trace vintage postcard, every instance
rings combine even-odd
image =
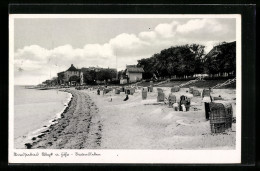
[[[65,14],[61,15],[37,14],[10,14],[9,19],[9,151],[9,163],[163,163],[171,164],[178,163],[241,163],[241,157],[241,15],[168,15],[158,14],[154,15],[84,14]]]

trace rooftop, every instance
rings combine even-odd
[[[67,71],[78,71],[78,69],[76,69],[73,65],[72,63],[71,66]]]
[[[141,73],[145,72],[144,71],[142,67],[138,67],[135,65],[127,65],[126,68],[127,72]]]

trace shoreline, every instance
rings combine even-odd
[[[56,120],[54,124],[52,124],[44,131],[38,136],[33,138],[33,143],[26,143],[25,145],[27,149],[34,148],[32,149],[37,149],[41,148],[46,149],[50,148],[52,149],[73,148],[77,149],[86,148],[98,148],[100,144],[102,125],[99,118],[97,116],[97,108],[95,104],[90,99],[87,94],[70,89],[65,91],[72,94],[72,98],[63,112],[62,111],[61,117]],[[96,143],[90,143],[86,142],[86,138],[91,139]]]
[[[31,146],[32,142],[38,138],[41,137],[42,134],[48,130],[50,126],[56,124],[58,119],[60,119],[62,115],[66,110],[68,108],[73,97],[73,95],[65,90],[60,90],[60,89],[57,91],[61,91],[66,93],[70,96],[64,100],[66,100],[65,104],[64,102],[64,107],[60,111],[53,115],[55,116],[53,117],[49,120],[48,121],[49,124],[46,124],[40,128],[37,129],[28,133],[26,139],[31,142],[29,142],[24,144],[25,148],[24,146],[25,149]]]

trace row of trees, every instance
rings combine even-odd
[[[206,55],[204,50],[205,46],[197,44],[186,45],[170,47],[170,48],[162,50],[160,53],[155,54],[149,58],[146,58],[139,60],[137,66],[143,67],[144,71],[143,76],[144,79],[150,79],[153,77],[167,77],[169,78],[174,77],[181,78],[198,74],[220,75],[227,74],[235,74],[236,68],[236,42],[227,43],[223,42],[216,46]],[[84,82],[88,84],[94,84],[98,81],[111,81],[125,76],[125,70],[120,71],[118,72],[114,69],[97,69],[82,68]],[[45,81],[46,84],[57,84],[57,78]],[[76,76],[70,79],[72,79],[79,82],[79,77]],[[57,77],[64,77],[61,72]]]
[[[226,43],[225,42],[213,48],[213,50],[205,56],[205,62],[202,64],[204,64],[205,72],[209,74],[216,74],[223,75],[223,73],[232,73],[234,76],[236,72],[236,42]]]
[[[93,84],[97,82],[95,81],[104,81],[108,82],[109,80],[111,81],[116,78],[117,72],[116,74],[116,70],[112,69],[102,69],[98,71],[85,69],[82,69],[84,82],[88,84]]]
[[[155,76],[158,77],[174,77],[172,76],[181,77],[192,76],[195,74],[201,74],[208,73],[206,74],[230,73],[235,72],[236,65],[235,61],[236,59],[235,42],[227,43],[224,42],[212,49],[210,53],[205,56],[204,45],[195,44],[178,46],[171,47],[163,50],[159,53],[153,55],[152,57],[138,60],[138,66],[142,66],[144,70],[143,77],[145,79],[149,79]]]

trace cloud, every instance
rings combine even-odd
[[[106,58],[112,57],[114,55],[113,52],[112,48],[110,44],[107,43],[103,45],[97,44],[89,44],[84,46],[83,51],[83,56],[91,56],[96,58],[97,56],[103,58],[103,59]]]
[[[156,38],[156,34],[155,31],[151,31],[149,32],[140,32],[138,36],[142,39],[147,40],[154,40]]]
[[[118,49],[116,50],[124,49],[122,50],[126,49],[131,51],[139,48],[145,45],[147,45],[147,42],[140,39],[140,38],[133,34],[129,34],[123,33],[110,40],[109,43],[113,49]]]
[[[33,61],[42,61],[46,60],[46,56],[50,55],[48,50],[37,45],[32,45],[30,46],[26,46],[22,49],[18,49],[16,53],[15,51],[15,59],[25,59]]]
[[[165,38],[169,38],[173,37],[176,33],[176,29],[179,23],[174,21],[173,22],[169,24],[167,23],[160,24],[155,27],[155,32],[161,36],[161,37]]]
[[[150,31],[141,32],[136,34],[122,33],[110,39],[107,43],[101,44],[87,44],[81,48],[75,48],[68,44],[51,49],[46,49],[37,45],[30,45],[16,51],[14,56],[15,74],[16,78],[23,76],[29,78],[40,76],[47,79],[50,75],[55,76],[57,72],[65,70],[72,64],[79,68],[92,66],[109,67],[117,67],[122,70],[126,64],[136,64],[138,59],[149,57],[156,53],[158,53],[163,49],[178,45],[196,43],[201,44],[206,46],[205,51],[208,52],[217,43],[223,41],[235,41],[235,20],[219,19],[190,19],[185,22],[181,22],[174,20],[170,23],[163,23],[159,24]],[[23,71],[18,71],[21,67]]]
[[[208,28],[204,26],[207,24],[206,23],[206,19],[193,19],[182,25],[180,25],[177,27],[177,31],[180,33],[185,33],[183,34],[191,32],[196,32],[197,30],[201,30],[203,28]]]
[[[230,37],[235,38],[235,32],[234,25],[226,23],[221,22],[221,20],[215,19],[193,19],[191,20],[190,20],[186,23],[178,26],[176,30],[178,37],[181,37],[192,41],[197,40],[201,41],[202,40],[208,41],[217,40],[225,40],[229,38]]]

